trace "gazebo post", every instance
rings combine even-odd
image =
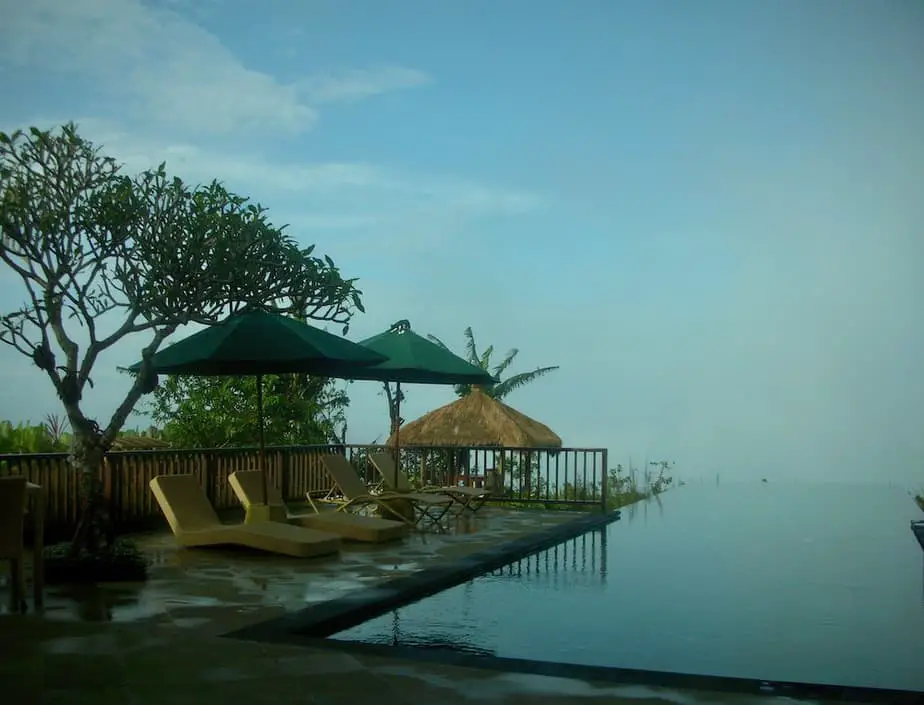
[[[497,480],[496,480],[500,490],[506,490],[505,477],[505,451],[502,447],[500,450],[500,459],[499,463],[495,461],[495,469]]]

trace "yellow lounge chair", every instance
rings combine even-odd
[[[455,486],[431,487],[423,487],[419,492],[431,494],[440,494],[447,495],[459,504],[463,510],[468,510],[474,513],[483,506],[489,495],[487,489]],[[386,486],[398,493],[406,493],[414,491],[405,473],[397,468],[393,456],[388,453],[375,453],[370,455],[370,460],[383,479]]]
[[[409,527],[405,523],[386,519],[342,512],[328,511],[303,514],[291,514],[286,506],[280,491],[272,482],[267,485],[267,504],[289,523],[307,528],[329,532],[350,540],[377,543],[400,539],[407,535]],[[231,473],[229,483],[233,491],[246,510],[250,505],[259,503],[262,496],[262,470],[248,470]]]
[[[400,494],[396,493],[371,494],[365,484],[345,456],[337,454],[325,454],[320,457],[335,486],[319,501],[337,504],[337,511],[348,511],[370,506],[375,506],[388,515],[405,522],[419,529],[429,525],[441,531],[442,521],[454,501],[447,496],[419,493]],[[410,505],[413,511],[413,519],[408,519],[394,505],[395,500],[402,500]],[[308,499],[317,512],[314,500],[309,492]]]
[[[195,475],[181,475],[156,476],[149,483],[152,491],[166,518],[179,544],[185,547],[197,547],[223,545],[238,545],[280,554],[303,558],[323,556],[338,553],[341,545],[340,537],[332,534],[273,522],[230,525],[222,524]]]

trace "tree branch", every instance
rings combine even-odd
[[[157,331],[151,342],[142,352],[141,369],[135,377],[132,386],[126,396],[113,415],[102,437],[103,447],[108,449],[112,445],[121,429],[143,394],[143,387],[146,377],[151,374],[151,359],[164,339],[174,332],[174,327],[168,327]]]

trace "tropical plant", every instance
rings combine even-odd
[[[148,410],[153,420],[163,425],[164,438],[176,447],[193,448],[240,447],[256,444],[259,438],[256,381],[254,377],[190,377],[168,376],[153,394]],[[266,444],[282,445],[342,443],[346,424],[345,412],[349,402],[348,394],[332,380],[302,374],[264,375],[264,429]]]
[[[519,352],[517,348],[510,349],[500,362],[492,366],[491,359],[494,352],[494,345],[490,346],[479,355],[471,326],[463,330],[466,339],[465,348],[465,358],[472,364],[491,373],[494,377],[499,379],[513,363]],[[518,389],[537,380],[552,371],[559,369],[557,365],[538,368],[528,372],[518,373],[502,380],[498,384],[484,388],[485,393],[498,400],[502,400]],[[455,385],[455,392],[461,398],[471,393],[471,384]],[[452,351],[443,341],[434,335],[428,334],[428,339],[447,350]]]
[[[46,424],[19,423],[14,426],[10,421],[4,420],[0,422],[0,454],[45,453],[61,452],[66,449],[66,438],[53,436]]]
[[[53,444],[57,447],[64,447],[69,443],[68,428],[68,422],[66,418],[56,414],[47,414],[43,423],[45,429]]]
[[[675,466],[675,462],[664,460],[658,461],[650,461],[649,466],[657,469],[658,473],[656,477],[646,472],[646,482],[648,490],[651,494],[657,495],[666,490],[673,482],[673,477],[666,475],[667,471]]]
[[[186,323],[212,325],[232,311],[251,306],[281,313],[300,313],[316,319],[347,323],[354,309],[363,308],[353,279],[344,279],[331,259],[312,257],[313,247],[303,248],[268,221],[264,207],[229,192],[217,181],[193,188],[166,174],[165,164],[132,177],[69,124],[56,131],[31,130],[0,134],[0,261],[24,284],[22,308],[0,316],[0,340],[27,356],[47,376],[61,400],[72,432],[71,460],[80,473],[84,511],[72,544],[74,553],[115,540],[105,509],[99,474],[103,458],[141,397],[155,390],[159,381],[149,361],[165,339]],[[86,414],[81,402],[100,355],[127,337],[140,334],[149,336],[140,352],[141,367],[109,421],[102,425]]]

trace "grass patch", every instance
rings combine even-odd
[[[140,549],[129,539],[119,538],[112,545],[94,552],[82,551],[74,556],[69,556],[70,544],[66,542],[50,545],[44,549],[45,579],[47,584],[79,584],[105,582],[139,582],[147,579],[149,561]]]

